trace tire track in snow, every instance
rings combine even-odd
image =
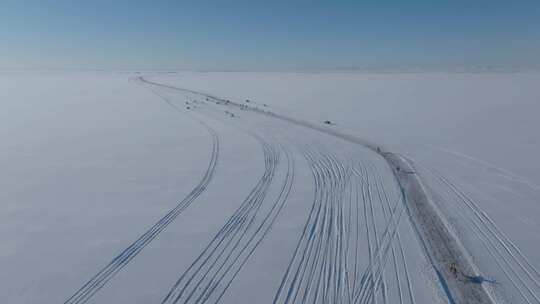
[[[384,270],[387,263],[404,209],[403,202],[396,202],[389,210],[389,216],[385,222],[381,216],[377,216],[382,210],[383,201],[376,201],[377,185],[377,176],[362,165],[359,169],[344,164],[335,157],[318,151],[306,149],[305,156],[312,170],[315,186],[314,201],[297,245],[272,303],[374,303],[380,286],[384,286]],[[363,273],[358,266],[358,260],[363,254],[359,249],[359,235],[366,232],[365,238],[370,238],[372,246],[371,258]],[[383,230],[375,237],[375,225],[383,224]],[[360,204],[363,204],[364,215],[363,224],[360,218]],[[353,205],[356,210],[356,220],[352,224],[352,215]],[[382,301],[389,301],[388,296],[381,291]],[[351,247],[350,240],[356,240]],[[344,216],[347,210],[350,217]],[[353,264],[348,258],[354,258]],[[359,281],[355,282],[357,277],[361,277]],[[363,192],[362,199],[358,196]],[[369,259],[369,245],[367,251]],[[408,298],[413,298],[412,293]],[[376,207],[379,211],[375,212]]]
[[[362,190],[363,212],[367,243],[368,243],[368,255],[369,259],[368,264],[370,268],[374,263],[374,251],[371,240],[370,225],[369,226],[370,219],[368,209],[369,209],[368,205],[371,200],[370,193],[368,189],[369,187],[369,182],[367,179],[366,174],[355,171],[357,177],[361,179]],[[374,284],[373,277],[371,277],[369,283],[373,286]],[[356,289],[354,291],[356,294]],[[373,301],[376,302],[376,299]]]
[[[469,221],[469,225],[473,228],[473,232],[478,239],[479,239],[486,250],[496,263],[497,265],[503,272],[510,282],[516,289],[520,295],[527,303],[532,304],[532,303],[529,297],[531,295],[536,298],[536,303],[538,303],[538,297],[532,292],[530,288],[523,280],[515,268],[511,266],[507,259],[504,258],[504,255],[494,242],[482,227],[471,218],[469,214],[461,212],[461,216]],[[528,289],[524,292],[523,288]],[[451,189],[451,193],[455,190]]]
[[[407,286],[408,298],[408,302],[413,304],[415,303],[414,294],[412,290],[412,282],[410,278],[407,263],[405,257],[403,245],[401,239],[400,232],[399,229],[396,233],[397,244],[399,251],[397,255],[394,249],[394,245],[392,245],[392,253],[394,264],[395,273],[399,296],[400,303],[404,303],[403,293],[401,285],[401,281],[399,276],[398,263],[399,258],[401,258],[401,267],[403,268],[405,276],[405,282]],[[386,220],[387,216],[387,212],[390,213],[392,209],[390,199],[388,195],[387,191],[384,190],[384,185],[381,174],[375,165],[370,164],[372,174],[376,177],[376,186],[379,199],[382,205],[383,215]]]
[[[123,268],[134,258],[189,206],[201,194],[205,191],[213,176],[218,161],[219,151],[219,138],[216,132],[212,128],[200,121],[212,137],[212,149],[209,164],[201,180],[189,194],[179,203],[148,230],[129,246],[116,256],[103,268],[70,297],[63,304],[80,304],[85,303],[89,300],[101,289]],[[168,100],[160,95],[157,95],[161,98],[170,106],[177,111],[181,111]]]
[[[380,266],[382,263],[381,253],[380,246],[380,241],[377,230],[377,222],[374,210],[374,194],[372,178],[367,166],[364,163],[362,166],[364,173],[365,183],[367,186],[369,213],[371,225],[375,242],[376,261]],[[386,282],[384,272],[384,264],[381,271],[382,299],[384,304],[386,303]],[[373,294],[373,302],[378,303],[377,298]],[[377,288],[373,288],[372,292],[375,292]]]
[[[400,188],[401,196],[407,208],[407,213],[413,224],[414,231],[433,269],[440,284],[441,289],[450,303],[468,301],[472,303],[493,303],[491,296],[481,284],[465,284],[456,280],[446,268],[445,261],[451,260],[463,269],[471,270],[475,269],[475,265],[466,257],[467,253],[460,243],[459,239],[448,230],[441,215],[435,210],[429,198],[419,177],[415,175],[412,165],[405,159],[397,154],[386,152],[377,145],[357,137],[340,132],[334,129],[283,115],[223,99],[212,95],[191,90],[154,82],[138,77],[142,82],[202,96],[215,103],[233,107],[243,110],[247,110],[311,129],[364,147],[381,156],[388,164]]]
[[[355,280],[360,272],[359,259],[364,255],[360,246],[360,235],[369,229],[374,231],[373,226],[380,219],[371,216],[365,181],[354,173],[351,166],[342,162],[334,156],[309,148],[304,151],[306,160],[311,168],[315,186],[314,200],[301,234],[272,303],[356,303],[355,296],[361,283]],[[374,245],[372,263],[376,264],[378,251],[380,258],[385,258],[381,251]],[[366,210],[364,223],[361,222],[361,209],[359,205],[363,203]],[[360,198],[360,187],[364,187],[364,199]],[[379,278],[374,277],[374,282],[380,282]],[[372,221],[365,228],[364,224],[368,221]]]
[[[371,169],[371,174],[373,174],[375,181],[374,183],[378,199],[381,205],[381,208],[383,212],[383,217],[386,222],[387,219],[386,208],[385,208],[383,196],[383,191],[387,202],[386,202],[389,208],[389,212],[392,210],[389,204],[386,192],[383,187],[379,185],[381,181],[381,177],[375,174],[375,169],[372,164],[368,164]],[[400,276],[399,275],[398,264],[395,251],[395,246],[393,243],[391,247],[391,252],[396,283],[399,303],[403,303],[403,295]],[[396,233],[399,242],[399,231]],[[397,243],[401,246],[400,242]]]
[[[404,209],[403,202],[396,202],[395,206],[391,210],[390,215],[385,224],[385,228],[379,241],[379,245],[374,255],[381,257],[373,260],[375,261],[368,264],[361,277],[359,289],[355,290],[354,301],[356,303],[370,303],[375,300],[377,291],[383,279],[383,275],[386,263],[387,263],[389,253],[399,227],[399,225]],[[366,167],[362,166],[359,171],[357,168],[353,168],[354,174],[364,179],[364,183],[369,182],[365,177],[369,174]],[[369,201],[370,197],[368,195],[367,203],[371,204]]]
[[[217,303],[225,293],[237,275],[270,230],[281,211],[291,191],[294,178],[294,159],[288,151],[284,150],[287,161],[287,171],[285,175],[285,180],[276,199],[268,212],[262,215],[259,214],[275,174],[279,161],[279,150],[262,140],[265,162],[265,172],[249,195],[195,260],[180,277],[161,303],[205,303],[210,301]],[[261,222],[257,222],[258,218],[262,218]]]
[[[350,287],[350,281],[356,281],[356,275],[349,279],[348,260],[348,247],[350,240],[350,232],[343,233],[347,239],[347,243],[337,235],[337,245],[333,244],[332,239],[328,242],[321,238],[316,239],[309,248],[308,250],[318,253],[309,258],[301,273],[301,281],[307,277],[306,290],[308,291],[304,293],[301,301],[305,303],[310,296],[316,299],[320,298],[325,302],[337,302],[346,297],[351,304],[354,287]],[[366,219],[365,223],[369,225],[368,230],[369,236],[374,239],[375,247],[372,251],[380,253],[372,257],[381,260],[381,252],[378,248],[378,243],[377,220],[374,214],[374,197],[373,182],[369,182],[369,176],[368,181],[363,187],[367,187],[364,191],[364,196],[368,195],[370,199],[364,198],[370,204],[364,204],[367,209]],[[345,229],[345,222],[343,214],[344,204],[340,204],[341,208],[333,209],[323,208],[323,216],[327,216],[328,212],[332,215],[336,215],[335,219],[331,216],[328,230],[332,231],[335,225],[343,231],[350,230],[350,228]],[[322,156],[321,162],[327,167],[339,172],[339,166],[344,166],[339,162],[333,162]],[[383,303],[386,303],[387,293],[387,286],[383,275]],[[355,262],[355,275],[359,269],[357,265],[358,253],[358,242],[356,242],[355,251],[356,251]],[[314,289],[318,290],[314,296],[309,293]],[[318,270],[312,265],[321,265]],[[355,206],[358,210],[358,197]],[[345,286],[345,288],[338,288],[338,286]],[[296,301],[297,294],[292,301]],[[342,248],[347,245],[346,251]],[[319,295],[319,289],[322,290]],[[346,225],[350,226],[350,222]]]
[[[459,238],[450,229],[445,217],[441,214],[432,201],[422,181],[423,177],[419,175],[411,161],[400,155],[385,152],[381,153],[392,169],[401,191],[401,195],[406,203],[407,213],[411,219],[412,225],[423,249],[440,284],[441,289],[450,303],[494,303],[493,296],[484,284],[475,284],[460,280],[453,274],[449,265],[453,264],[457,268],[477,277],[477,268]]]
[[[495,223],[486,212],[481,209],[477,203],[453,182],[439,173],[432,169],[422,166],[426,169],[426,173],[432,175],[434,180],[442,187],[437,193],[445,200],[449,203],[457,203],[462,205],[456,209],[459,215],[465,220],[472,232],[480,241],[493,260],[501,270],[518,293],[528,303],[540,303],[540,283],[539,281],[540,275],[538,271],[521,251]]]
[[[382,195],[378,183],[379,181],[377,177],[374,173],[374,170],[371,163],[364,163],[361,165],[362,171],[362,175],[365,176],[366,182],[369,186],[370,182],[369,176],[372,176],[372,182],[375,193],[381,208],[385,225],[387,225],[388,221],[385,208],[384,208]],[[402,293],[401,289],[401,285],[397,268],[397,263],[395,255],[394,244],[392,244],[391,249],[393,259],[394,263],[394,267],[398,292],[399,303],[403,303]],[[385,283],[384,270],[382,272],[382,278],[383,286],[382,284],[383,298],[384,298],[387,286]],[[371,209],[373,209],[373,195],[370,196],[369,204]],[[378,255],[378,263],[381,264],[380,250],[377,249]],[[374,217],[372,214],[372,219],[375,223]],[[377,291],[374,287],[372,292]],[[370,282],[373,286],[375,282]],[[379,248],[379,244],[378,243],[376,247]],[[370,279],[373,281],[373,277]],[[391,209],[388,211],[391,212]],[[373,299],[376,300],[376,298]]]
[[[382,208],[385,219],[387,218],[387,213],[386,208],[390,214],[391,210],[391,203],[387,191],[384,190],[384,185],[381,174],[378,170],[375,165],[371,164],[372,169],[372,173],[376,176],[377,182],[376,186],[379,197],[382,204]],[[397,242],[402,263],[401,264],[404,271],[405,276],[405,280],[407,287],[408,297],[409,303],[413,304],[415,303],[414,294],[412,290],[412,281],[411,281],[404,253],[404,249],[402,243],[399,229],[396,233]],[[404,303],[403,295],[402,294],[397,260],[399,259],[394,252],[394,244],[392,247],[392,253],[394,262],[394,266],[399,295],[400,303]]]

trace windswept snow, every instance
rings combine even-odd
[[[538,119],[540,94],[538,74],[384,74],[206,73],[140,74],[104,72],[1,72],[0,77],[0,118],[2,183],[0,217],[0,295],[5,303],[443,303],[531,303],[540,303],[540,221],[538,164],[533,161],[539,149]],[[454,276],[451,266],[454,262],[459,270]]]

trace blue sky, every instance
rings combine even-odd
[[[0,68],[89,68],[122,69],[282,70],[382,67],[418,67],[478,65],[512,66],[519,65],[540,65],[540,1],[456,0],[452,1],[422,0],[396,1],[178,1],[99,0],[91,1],[64,0],[50,1],[0,0]]]

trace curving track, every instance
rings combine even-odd
[[[262,147],[264,159],[264,171],[247,196],[223,224],[163,297],[161,303],[217,303],[222,301],[235,280],[263,242],[280,216],[292,191],[295,177],[295,153],[303,157],[311,173],[314,187],[313,198],[297,240],[280,278],[276,278],[276,288],[273,298],[267,300],[276,303],[411,303],[423,303],[417,299],[415,281],[408,260],[408,247],[402,235],[404,228],[414,232],[437,282],[443,301],[450,303],[495,303],[490,289],[481,284],[476,284],[456,278],[447,267],[450,262],[473,277],[478,276],[478,270],[457,236],[451,230],[443,217],[434,206],[412,161],[399,155],[387,152],[377,145],[336,130],[289,117],[250,105],[234,102],[208,94],[164,84],[137,77],[135,81],[151,90],[172,108],[200,121],[208,130],[213,142],[212,154],[208,168],[200,183],[185,199],[101,270],[64,303],[85,303],[126,265],[204,191],[212,178],[219,153],[219,139],[217,133],[205,122],[207,118],[230,124],[256,138]],[[435,172],[430,175],[446,189],[439,194],[446,199],[462,206],[461,216],[468,221],[471,229],[505,274],[525,303],[540,303],[540,273],[474,200],[449,179]],[[312,131],[319,143],[298,138],[292,143],[263,128],[254,128],[245,120],[233,114],[231,110],[245,111],[289,127],[298,127]],[[330,136],[355,147],[359,153],[345,156],[337,151],[330,152],[320,140],[320,136]],[[197,110],[203,119],[184,110],[177,101],[165,97],[163,89],[181,93],[192,110]],[[274,196],[271,189],[277,190]]]
[[[203,123],[212,139],[212,149],[209,164],[203,176],[199,182],[188,195],[171,210],[129,246],[116,256],[112,260],[70,297],[63,303],[67,304],[77,304],[86,303],[118,273],[123,268],[133,259],[171,223],[203,193],[212,179],[217,165],[220,148],[219,147],[219,138],[215,130]],[[163,99],[176,110],[180,110],[176,106],[172,105],[168,100]]]
[[[418,238],[429,261],[447,301],[451,303],[494,303],[492,297],[482,284],[467,284],[456,279],[448,268],[448,260],[472,275],[478,275],[478,271],[458,239],[450,230],[442,217],[434,208],[419,177],[415,173],[414,167],[401,156],[385,151],[379,146],[359,138],[328,128],[272,112],[268,110],[231,101],[208,94],[151,81],[139,76],[138,81],[146,84],[177,91],[200,97],[215,104],[248,111],[320,132],[361,146],[378,154],[386,161],[391,170],[400,189],[400,199],[405,203],[403,208],[392,210],[387,220],[387,224],[381,232],[373,222],[365,216],[370,265],[362,275],[360,289],[353,291],[352,302],[366,303],[377,300],[375,294],[381,287],[382,301],[386,301],[385,267],[387,258],[393,247],[393,241],[397,234],[397,226],[403,213],[406,213],[413,224]],[[282,283],[274,301],[293,302],[298,298],[289,296],[289,292],[294,294],[299,290],[311,296],[311,291],[314,285],[317,290],[311,300],[316,301],[333,299],[335,293],[341,293],[342,282],[338,282],[335,290],[320,282],[328,281],[328,275],[319,269],[313,274],[319,281],[315,283],[309,279],[307,285],[301,288],[297,287],[298,279],[293,275],[293,282],[288,291],[284,292],[286,283]],[[327,253],[318,253],[311,261],[317,268],[337,267],[323,264]],[[372,200],[373,191],[370,187],[366,192],[368,202]],[[408,301],[414,301],[414,297],[409,293]],[[371,213],[372,205],[370,205],[366,213]],[[325,216],[322,224],[329,219]],[[317,246],[318,241],[313,246],[320,250]],[[308,271],[308,278],[312,275]],[[284,279],[288,280],[288,273]],[[403,290],[401,293],[403,301]]]
[[[265,170],[258,182],[239,207],[226,222],[200,254],[180,277],[163,300],[162,303],[195,303],[218,302],[226,291],[236,276],[269,231],[283,207],[291,190],[294,177],[294,162],[289,153],[285,152],[287,160],[286,175],[278,196],[273,202],[271,207],[265,214],[261,214],[264,202],[268,201],[267,196],[268,190],[274,179],[280,160],[279,149],[262,140],[265,163]]]

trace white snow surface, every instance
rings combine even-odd
[[[4,71],[0,73],[0,270],[0,297],[3,303],[268,303],[316,302],[323,303],[446,303],[450,301],[436,277],[400,200],[399,191],[388,165],[372,151],[325,134],[257,113],[216,104],[202,95],[136,81],[141,75],[150,81],[201,92],[257,108],[320,124],[329,119],[330,128],[374,142],[411,160],[433,202],[476,266],[485,287],[499,303],[540,303],[540,165],[536,160],[540,150],[540,75],[532,73],[469,74],[451,73],[211,73],[188,72],[166,73]],[[206,187],[200,185],[214,153],[218,158]],[[166,215],[191,195],[192,199],[173,218]],[[315,231],[310,238],[304,231]]]

